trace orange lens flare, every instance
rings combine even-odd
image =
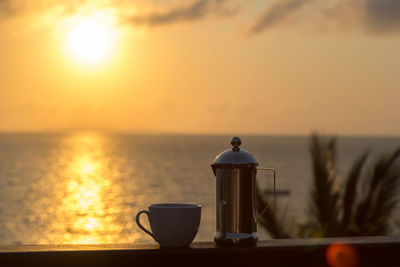
[[[329,246],[326,251],[326,260],[328,264],[328,266],[333,267],[355,267],[359,265],[359,259],[358,254],[356,249],[350,245],[342,243],[334,243]]]

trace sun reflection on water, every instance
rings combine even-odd
[[[104,148],[106,140],[100,135],[86,133],[71,136],[65,140],[63,151],[63,155],[60,160],[61,163],[64,167],[63,174],[64,180],[59,183],[57,196],[59,200],[59,205],[57,208],[57,215],[52,227],[57,233],[63,233],[63,235],[55,238],[55,243],[85,244],[96,243],[105,243],[116,242],[124,226],[117,218],[118,213],[121,209],[122,204],[120,199],[122,194],[120,185],[115,181],[119,176],[117,172],[117,168],[111,168],[110,160],[105,153]]]
[[[171,144],[175,145],[175,141],[169,142],[160,137],[129,136],[101,133],[80,133],[76,133],[25,136],[17,139],[11,145],[13,153],[0,154],[5,161],[0,163],[0,175],[5,179],[0,179],[0,245],[21,244],[25,245],[38,244],[119,243],[146,243],[155,241],[136,226],[134,216],[140,210],[146,208],[148,204],[167,201],[182,202],[201,202],[212,197],[207,195],[212,187],[206,183],[198,164],[193,165],[191,155],[195,154],[194,149],[183,155],[187,148],[186,140],[178,150],[171,149]],[[211,222],[206,238],[212,235],[215,223]],[[148,220],[141,220],[148,227]],[[212,214],[205,218],[214,218]]]

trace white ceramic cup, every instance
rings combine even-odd
[[[161,203],[159,204],[152,204],[148,206],[148,210],[142,210],[137,213],[136,220],[137,226],[156,240],[159,243],[161,247],[185,247],[190,245],[197,233],[200,224],[201,214],[201,206],[196,204],[166,203]],[[143,213],[147,214],[150,223],[151,231],[142,226],[140,222],[140,215]]]

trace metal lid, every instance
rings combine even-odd
[[[242,149],[242,150],[238,147],[241,145],[241,141],[239,137],[233,137],[231,143],[233,147],[230,149],[223,152],[217,156],[212,164],[212,166],[219,165],[240,165],[247,164],[245,165],[251,164],[258,165],[258,163],[255,157],[250,153]]]

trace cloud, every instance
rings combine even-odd
[[[306,0],[270,0],[263,13],[249,26],[247,31],[249,35],[258,34],[273,28],[291,25],[306,25],[309,27],[317,27],[326,30],[360,29],[368,32],[379,33],[384,33],[392,31],[400,31],[400,0],[332,0],[328,1]]]
[[[246,34],[255,35],[276,28],[292,26],[305,26],[312,29],[337,31],[344,30],[359,30],[374,33],[400,32],[400,0],[267,0],[258,0],[266,3],[265,10],[246,27]],[[121,22],[133,25],[153,27],[177,23],[186,23],[203,19],[211,15],[226,17],[236,15],[239,9],[253,6],[255,1],[225,0],[193,0],[171,1],[176,4],[173,7],[170,1],[163,2],[164,9],[160,11],[158,1],[139,0],[135,1],[127,0],[42,0],[38,1],[26,0],[0,0],[0,22],[15,17],[35,14],[30,18],[37,22],[39,17],[50,14],[57,19],[78,12],[84,12],[106,7],[116,9],[121,16]],[[134,13],[130,12],[135,9]]]
[[[308,2],[305,0],[281,0],[279,1],[275,1],[272,5],[268,5],[268,6],[264,13],[258,18],[256,20],[250,29],[250,34],[255,34],[263,31],[269,28],[273,27],[277,24],[283,21],[290,19],[291,15],[292,15],[304,5]]]
[[[11,0],[0,0],[0,18],[1,18],[12,15],[15,11],[12,5],[12,4]]]
[[[211,14],[224,17],[234,15],[239,9],[234,0],[202,0],[180,1],[173,7],[168,7],[171,3],[167,2],[162,6],[166,6],[165,10],[161,12],[159,10],[160,5],[153,1],[109,0],[43,0],[39,1],[25,0],[0,0],[0,20],[30,14],[34,14],[41,16],[56,11],[61,16],[67,16],[71,14],[93,10],[100,8],[112,8],[118,11],[122,22],[135,25],[151,26],[151,27],[164,25],[179,22],[187,22],[202,19]],[[134,14],[127,15],[128,11],[137,10]]]
[[[0,0],[0,19],[4,19],[16,17],[34,13],[43,14],[57,8],[67,11],[79,5],[83,5],[82,4],[87,1],[81,0],[70,1],[62,0],[43,0],[39,1],[17,0]]]
[[[131,16],[128,20],[130,23],[138,25],[157,26],[178,22],[191,21],[201,19],[212,13],[225,16],[233,15],[237,10],[237,8],[233,8],[227,7],[228,1],[224,0],[197,0],[188,5],[179,6],[163,12],[155,12],[147,14]]]
[[[368,24],[369,29],[375,31],[379,32],[384,31],[400,31],[400,0],[366,0],[366,6],[365,4],[366,12],[366,20]]]

